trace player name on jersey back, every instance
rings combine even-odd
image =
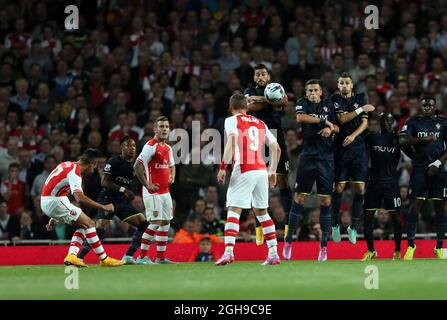
[[[227,136],[232,135],[237,136],[237,144],[233,160],[233,172],[242,173],[253,170],[266,170],[266,163],[263,156],[263,145],[277,141],[276,139],[263,121],[253,116],[245,114],[237,114],[229,117],[225,120],[225,131]]]

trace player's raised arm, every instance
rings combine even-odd
[[[338,112],[336,113],[338,121],[342,124],[346,123],[361,115],[363,119],[361,120],[366,119],[367,121],[367,115],[364,114],[375,110],[374,106],[370,104],[365,104],[365,105],[361,107],[356,109],[355,111],[347,112]],[[335,101],[334,106],[338,105],[337,101],[336,103]]]
[[[247,110],[248,112],[257,111],[261,110],[266,106],[267,100],[264,96],[250,96],[246,95],[247,99]]]

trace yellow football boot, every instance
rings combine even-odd
[[[416,250],[416,245],[414,245],[414,247],[409,246],[407,249],[407,250],[404,256],[403,260],[408,261],[414,260],[413,259],[414,253]]]
[[[368,261],[372,260],[377,257],[377,252],[375,251],[370,251],[368,250],[364,255],[362,259],[360,260],[363,261]]]
[[[443,248],[438,248],[440,249],[435,248],[434,251],[434,253],[437,259],[446,259],[445,254]]]
[[[100,266],[103,267],[117,267],[121,266],[125,264],[125,261],[115,259],[108,256],[105,259],[100,261]]]
[[[79,267],[88,267],[85,263],[80,260],[75,254],[69,254],[65,257],[64,262],[64,264],[68,266],[71,265]]]

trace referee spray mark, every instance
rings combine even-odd
[[[365,267],[364,272],[367,275],[364,281],[364,286],[366,290],[372,290],[370,289],[378,290],[379,288],[379,270],[377,266],[373,265],[369,265]]]
[[[79,288],[79,271],[77,267],[73,266],[68,266],[66,267],[65,268],[65,274],[69,274],[68,275],[65,279],[64,285],[67,290],[78,290]]]

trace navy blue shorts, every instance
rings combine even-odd
[[[335,176],[335,183],[343,182],[347,182],[350,180],[356,183],[366,182],[368,171],[368,158],[367,153],[365,149],[361,149],[357,150],[342,150],[336,155]]]
[[[281,147],[281,153],[277,168],[276,173],[282,175],[287,175],[289,171],[289,160],[287,151],[286,147]]]
[[[98,203],[103,204],[107,204],[112,203],[114,206],[114,213],[106,214],[102,209],[98,209],[98,213],[96,219],[99,220],[99,219],[112,220],[115,215],[122,221],[126,220],[130,217],[140,213],[135,207],[131,204],[129,199],[123,195],[118,197],[107,195],[100,193],[98,199]]]
[[[410,194],[411,198],[424,200],[428,199],[435,200],[440,200],[447,199],[447,174],[445,170],[441,168],[438,170],[437,174],[433,176],[428,176],[426,168],[415,167],[411,176],[410,181]]]
[[[334,161],[330,160],[319,160],[308,158],[302,156],[299,161],[296,177],[295,192],[297,193],[310,194],[314,183],[316,182],[318,195],[327,196],[331,196],[333,192],[334,180]]]
[[[364,210],[372,210],[385,209],[391,211],[400,211],[401,206],[400,189],[397,181],[393,182],[379,182],[369,181],[366,186],[365,198],[364,205]]]

